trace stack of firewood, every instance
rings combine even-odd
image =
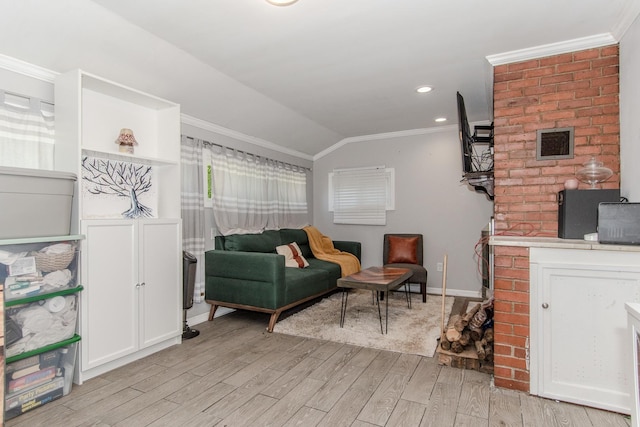
[[[456,353],[460,353],[469,348],[473,348],[477,353],[479,361],[493,362],[493,338],[494,334],[493,325],[493,299],[481,303],[478,303],[465,313],[453,315],[449,319],[448,324],[441,337],[440,344],[442,349]]]

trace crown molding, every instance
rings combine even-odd
[[[441,126],[430,128],[422,128],[402,131],[376,134],[358,136],[345,138],[337,143],[313,156],[313,161],[319,160],[334,151],[348,144],[358,142],[366,142],[385,139],[406,137],[427,134],[438,133],[451,130],[452,129],[457,129],[457,125],[450,125],[446,126]]]
[[[226,136],[245,142],[285,154],[308,160],[313,160],[313,157],[305,153],[283,147],[262,139],[244,134],[207,121],[190,116],[185,114],[181,114],[181,122],[185,124]]]
[[[556,43],[549,44],[487,56],[486,58],[489,63],[494,66],[534,59],[566,53],[605,46],[617,43],[619,41],[610,33],[603,33],[595,35]]]
[[[1,68],[49,83],[54,83],[56,78],[60,73],[23,61],[15,58],[0,54],[0,68]]]
[[[637,18],[640,14],[640,2],[634,0],[630,0],[625,3],[623,10],[620,13],[619,18],[615,26],[613,27],[611,32],[616,39],[620,41],[626,32]]]

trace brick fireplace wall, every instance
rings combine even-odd
[[[557,237],[557,195],[566,180],[575,176],[575,172],[594,155],[615,173],[601,188],[619,188],[619,69],[618,45],[608,46],[498,66],[494,67],[494,99],[495,187],[494,210],[496,234]],[[495,345],[495,382],[497,386],[525,391],[529,391],[529,373],[526,362],[529,327],[529,248],[496,246],[495,251]],[[536,130],[574,127],[574,159],[536,161]],[[588,188],[584,183],[579,188]]]

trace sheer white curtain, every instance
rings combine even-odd
[[[212,179],[214,216],[218,230],[223,235],[238,233],[257,233],[266,229],[299,228],[308,224],[308,211],[306,197],[306,169],[222,147],[210,145],[213,174]]]
[[[7,166],[27,168],[52,170],[54,159],[54,121],[53,106],[38,99],[11,94],[0,90],[0,166]]]
[[[182,237],[183,249],[197,258],[194,294],[194,303],[204,302],[204,261],[205,241],[203,185],[202,176],[203,171],[202,167],[203,163],[202,159],[203,141],[196,139],[182,136],[181,143],[181,209],[183,229]]]

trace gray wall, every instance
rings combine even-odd
[[[461,175],[461,156],[456,126],[450,126],[436,132],[417,135],[350,143],[314,161],[314,225],[324,234],[338,240],[359,240],[363,247],[363,267],[381,265],[383,233],[423,233],[425,241],[425,267],[429,270],[428,283],[429,292],[440,293],[443,273],[435,271],[437,263],[443,261],[444,255],[448,255],[447,294],[479,296],[481,289],[481,277],[474,249],[482,230],[489,222],[493,211],[493,203],[483,194],[475,192],[464,183],[460,183]],[[334,168],[371,166],[384,165],[395,169],[395,211],[387,211],[387,226],[344,225],[332,223],[332,213],[328,211],[328,175]]]

